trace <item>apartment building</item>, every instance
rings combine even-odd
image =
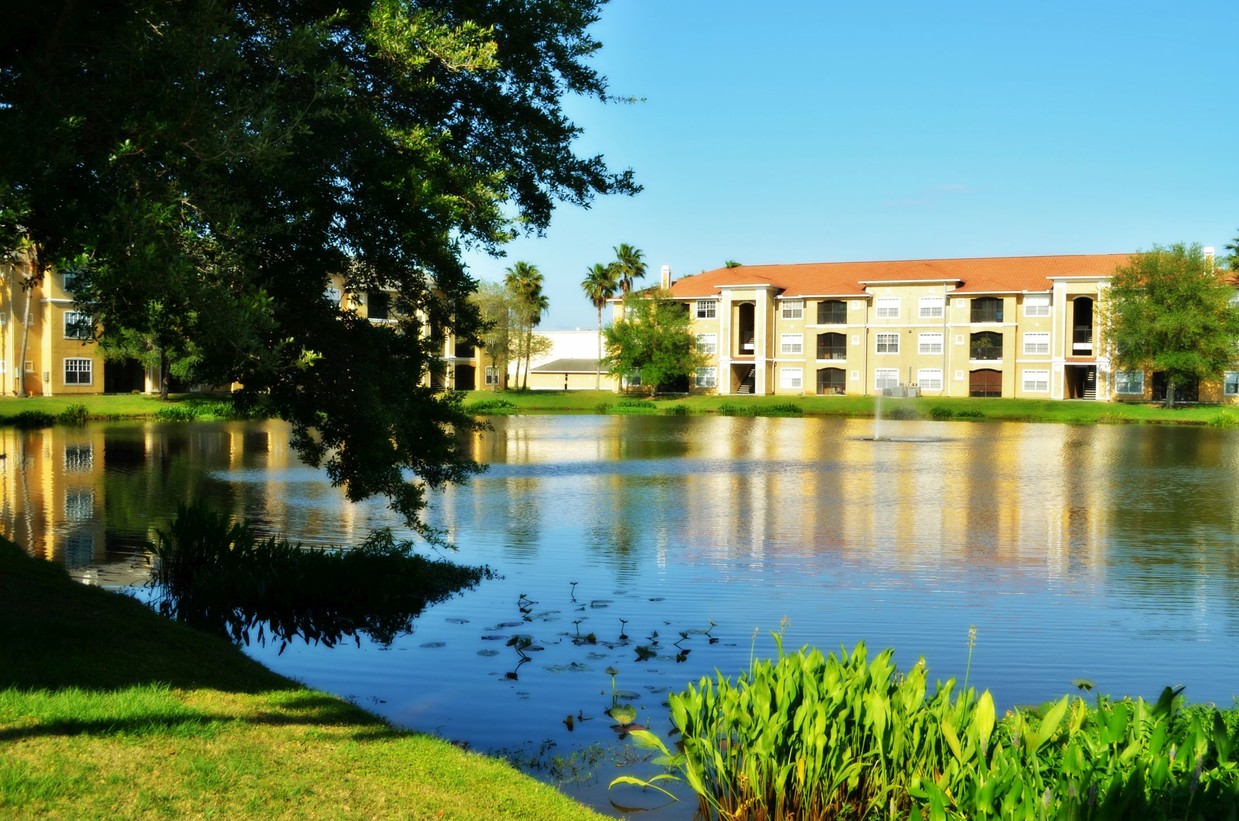
[[[1165,384],[1158,374],[1114,371],[1108,355],[1099,308],[1115,270],[1132,257],[1127,254],[1107,254],[738,266],[664,282],[674,299],[684,302],[694,322],[699,349],[713,360],[692,379],[691,390],[724,394],[805,395],[903,395],[1149,401],[1164,396]],[[1220,384],[1195,386],[1184,398],[1217,401],[1239,395],[1239,371],[1228,372]]]

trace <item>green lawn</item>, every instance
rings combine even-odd
[[[126,596],[73,583],[60,566],[29,558],[11,543],[0,542],[0,745],[0,818],[443,819],[597,819],[602,817],[496,760],[462,750],[443,740],[393,728],[375,716],[331,695],[309,690],[262,667],[226,642],[169,621]]]

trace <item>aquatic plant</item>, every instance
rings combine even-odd
[[[668,697],[672,720],[682,739],[676,753],[651,732],[633,730],[634,740],[657,753],[654,762],[670,769],[648,780],[622,775],[610,784],[647,787],[671,795],[662,784],[683,780],[698,794],[701,818],[717,819],[909,818],[913,819],[1172,818],[1234,818],[1239,810],[1239,732],[1213,707],[1183,708],[1179,690],[1167,688],[1158,701],[1098,698],[1095,707],[1067,696],[1036,709],[1018,709],[997,720],[992,696],[965,688],[956,694],[951,679],[927,696],[927,671],[922,659],[905,675],[895,668],[889,648],[870,660],[863,644],[838,656],[807,648],[785,655],[778,635],[778,661],[759,661],[733,682],[719,674]]]
[[[87,407],[83,404],[78,403],[70,405],[57,416],[57,423],[64,425],[71,425],[78,426],[85,425],[89,418],[89,413]]]
[[[935,406],[930,409],[930,415],[932,419],[939,421],[944,421],[953,418],[956,414],[951,408],[940,406]]]

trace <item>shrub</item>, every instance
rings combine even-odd
[[[610,413],[612,406],[610,403],[602,402],[594,406],[594,412],[601,415],[605,415]]]
[[[930,411],[931,418],[938,421],[943,421],[948,420],[955,416],[955,412],[949,408],[941,406],[934,406]]]
[[[192,421],[198,418],[198,414],[191,405],[177,404],[157,408],[153,415],[154,418],[161,421],[176,421],[181,422],[188,421]]]
[[[761,415],[774,417],[777,416],[799,416],[803,414],[803,409],[794,403],[779,403],[765,406],[761,410]]]
[[[915,420],[920,418],[920,414],[914,406],[901,404],[892,407],[885,411],[884,417],[888,419],[899,420]]]
[[[508,400],[496,397],[477,401],[464,406],[464,411],[469,414],[478,415],[488,414],[493,415],[499,415],[513,413],[516,409],[516,405]]]
[[[956,412],[956,417],[962,419],[980,419],[984,418],[984,414],[979,409],[964,409]]]
[[[1239,426],[1239,415],[1231,411],[1222,411],[1210,418],[1209,425],[1213,427],[1228,428]]]
[[[668,415],[679,416],[686,416],[690,414],[690,410],[687,405],[677,404],[664,408],[663,412]]]
[[[625,397],[618,400],[617,407],[642,408],[646,408],[651,407],[651,401],[640,397]]]
[[[85,404],[74,404],[69,406],[57,416],[57,423],[64,425],[74,425],[78,426],[85,425],[89,417],[88,409]]]
[[[11,425],[20,429],[30,430],[55,426],[57,418],[50,413],[36,410],[24,410],[8,418]]]
[[[718,413],[723,416],[746,417],[751,417],[756,416],[756,408],[752,406],[744,406],[728,403],[724,403],[718,406]]]

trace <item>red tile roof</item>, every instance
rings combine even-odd
[[[722,268],[683,278],[672,284],[672,295],[678,298],[699,298],[716,296],[722,288],[750,286],[774,288],[782,297],[851,297],[867,295],[866,285],[907,282],[947,282],[955,285],[955,293],[974,293],[1047,292],[1053,287],[1052,278],[1111,276],[1116,268],[1130,260],[1131,254],[1081,255],[949,259],[759,265]]]

